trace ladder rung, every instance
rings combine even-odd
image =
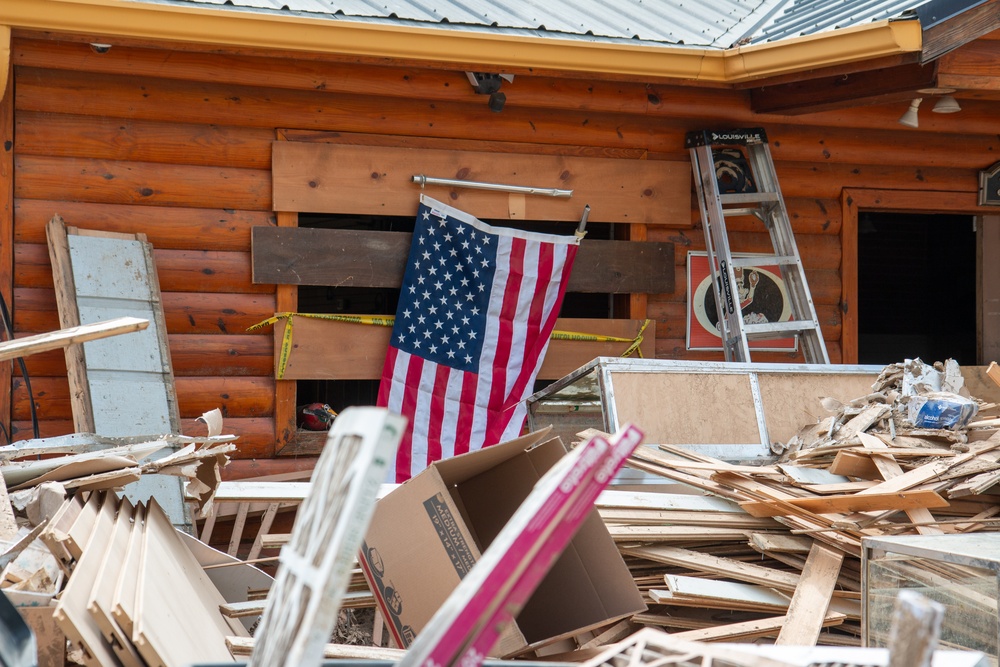
[[[754,206],[750,207],[726,208],[722,209],[723,215],[727,217],[733,217],[752,216],[760,218],[760,214],[765,210],[760,206]]]
[[[734,256],[731,261],[731,266],[736,267],[755,267],[780,265],[795,265],[798,259],[794,256],[762,255],[756,255],[754,256]]]
[[[718,195],[722,204],[747,204],[776,202],[780,199],[778,192],[758,192],[756,193],[744,193],[722,194]]]
[[[744,324],[743,328],[747,339],[772,338],[782,337],[782,335],[793,335],[808,331],[819,331],[818,323],[810,320],[796,320],[790,321],[760,324]]]

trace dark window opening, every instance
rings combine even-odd
[[[977,364],[976,275],[976,237],[973,217],[966,215],[923,215],[863,212],[858,217],[858,342],[860,363],[883,365],[918,357],[927,363],[953,358],[961,365]]]
[[[309,313],[395,315],[399,294],[399,288],[375,288],[320,286],[299,286],[298,291],[298,312]],[[374,405],[377,400],[379,380],[297,380],[297,405],[316,402],[327,403],[337,412],[351,405]],[[305,213],[299,215],[299,226],[303,227],[381,232],[413,232],[414,219],[406,217],[334,215]],[[560,312],[560,317],[589,318],[609,318],[613,316],[611,294],[596,294],[566,293]],[[572,234],[573,228],[570,223],[495,220],[482,220],[494,226],[557,234]],[[613,225],[605,223],[590,223],[587,227],[587,239],[613,239]]]

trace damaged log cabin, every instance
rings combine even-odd
[[[994,2],[974,3],[946,20],[883,21],[800,40],[786,37],[734,52],[697,42],[644,59],[611,38],[581,45],[558,41],[516,61],[487,28],[479,35],[496,52],[465,53],[442,23],[401,32],[435,46],[379,52],[393,40],[372,27],[360,46],[348,22],[270,12],[178,7],[171,3],[6,2],[0,13],[3,94],[0,106],[0,288],[14,315],[15,336],[59,328],[43,229],[54,213],[81,229],[145,234],[154,249],[183,429],[205,411],[221,406],[239,448],[226,474],[235,478],[308,469],[316,452],[322,437],[296,430],[295,406],[318,400],[336,408],[372,401],[388,332],[375,326],[334,323],[323,334],[321,349],[293,363],[282,380],[275,377],[282,327],[248,328],[278,313],[388,314],[403,259],[395,248],[415,210],[420,188],[410,180],[416,174],[574,189],[568,201],[441,187],[438,195],[480,217],[515,225],[527,220],[570,232],[586,203],[592,208],[587,246],[608,248],[578,265],[559,329],[633,339],[645,320],[643,356],[667,359],[721,359],[721,352],[687,349],[688,253],[705,249],[693,195],[684,132],[705,127],[765,126],[831,360],[836,364],[863,361],[868,340],[887,364],[909,353],[885,355],[876,327],[915,312],[893,275],[915,280],[918,273],[889,244],[882,248],[881,270],[861,275],[866,233],[887,213],[959,215],[965,222],[929,227],[903,222],[903,235],[931,246],[970,230],[981,258],[995,254],[1000,238],[996,209],[979,205],[979,174],[996,161],[1000,40]],[[973,295],[972,311],[944,318],[974,337],[966,366],[998,357],[997,268],[984,260],[977,274],[975,250],[952,265],[971,267],[958,284],[931,270],[954,295]],[[42,437],[73,431],[63,354],[52,352],[27,359]],[[0,371],[0,417],[16,440],[31,435],[30,397],[19,374],[6,365]],[[629,344],[566,341],[553,347],[542,380],[555,379],[601,354],[619,355]],[[467,71],[513,73],[501,86],[507,102],[496,114],[471,85]],[[753,219],[733,219],[734,252],[757,252],[768,246],[765,232]],[[932,113],[933,92],[954,89],[962,111],[946,115]],[[896,122],[912,98],[926,96],[917,130]],[[863,33],[869,48],[843,55],[843,45],[855,33]],[[694,55],[720,66],[697,74],[683,68]],[[759,353],[759,361],[795,361],[797,352]],[[921,304],[962,300],[920,293]],[[873,295],[876,314],[862,313],[864,295]],[[309,267],[290,260],[308,248]],[[111,13],[96,24],[88,18],[100,8]],[[202,21],[217,38],[194,35]]]

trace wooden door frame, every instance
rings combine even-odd
[[[977,192],[970,192],[844,188],[841,193],[842,215],[841,237],[842,251],[841,271],[842,287],[841,309],[842,315],[842,363],[851,364],[858,363],[858,217],[860,211],[867,211],[936,214],[967,214],[987,218],[996,218],[1000,212],[996,207],[980,206],[977,201]],[[982,311],[982,302],[978,310]]]

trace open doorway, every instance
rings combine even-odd
[[[883,365],[917,357],[928,363],[953,358],[961,365],[977,364],[977,272],[975,218],[970,215],[913,214],[864,211],[858,215],[858,363]]]

